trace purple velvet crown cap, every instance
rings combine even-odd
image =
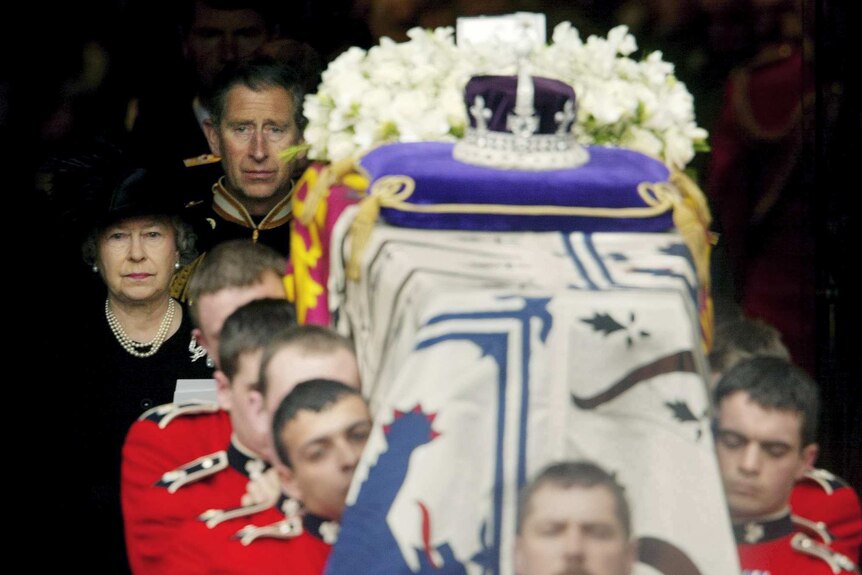
[[[534,171],[577,168],[589,161],[589,154],[575,139],[572,128],[576,118],[575,93],[572,87],[558,80],[530,76],[522,65],[517,76],[478,76],[471,78],[465,89],[465,101],[470,123],[463,138],[453,147],[453,158],[464,163],[498,169]]]
[[[498,132],[509,132],[507,125],[509,115],[514,113],[517,99],[518,80],[517,76],[475,76],[468,81],[465,90],[465,103],[468,111],[476,105],[476,96],[481,96],[484,101],[484,106],[491,114],[485,121],[488,130]],[[533,84],[533,107],[539,120],[538,128],[535,134],[555,134],[559,127],[559,121],[555,116],[564,110],[567,101],[571,102],[570,107],[575,105],[575,93],[572,87],[558,80],[540,77],[530,77]],[[469,113],[470,125],[474,129],[478,127],[476,115]]]

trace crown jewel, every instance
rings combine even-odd
[[[465,89],[465,102],[470,118],[470,124],[463,139],[456,143],[453,154],[455,159],[467,163],[496,168],[528,170],[543,170],[573,168],[586,163],[589,158],[587,151],[577,143],[571,129],[576,118],[575,93],[571,86],[557,80],[531,76],[528,69],[529,41],[517,43],[518,65],[518,76],[480,76],[471,78]]]

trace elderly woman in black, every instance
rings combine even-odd
[[[102,282],[94,282],[78,301],[79,310],[70,310],[70,318],[77,316],[74,338],[66,338],[63,365],[75,383],[59,393],[71,410],[70,439],[74,439],[76,472],[68,494],[76,511],[89,515],[89,528],[78,548],[94,572],[127,572],[120,505],[119,478],[123,440],[130,425],[149,408],[172,402],[178,379],[212,378],[212,372],[201,349],[193,342],[190,314],[169,294],[173,273],[195,257],[193,232],[180,218],[175,180],[159,172],[137,168],[120,168],[111,161],[86,177],[82,192],[78,191],[77,219],[87,221],[89,229],[82,246],[84,262]],[[103,283],[102,297],[92,291],[101,289]]]
[[[171,182],[152,171],[134,169],[121,171],[115,185],[108,189],[106,209],[83,243],[84,260],[101,278],[107,289],[103,305],[93,314],[90,340],[100,352],[97,368],[108,388],[100,391],[116,399],[115,407],[128,416],[123,426],[128,427],[144,410],[172,400],[177,379],[211,377],[211,372],[202,353],[192,340],[190,316],[180,303],[170,297],[170,285],[174,272],[194,258],[194,235],[177,214],[177,208],[170,196]]]

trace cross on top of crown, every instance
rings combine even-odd
[[[558,126],[556,133],[558,135],[564,135],[568,133],[576,117],[576,113],[574,103],[572,100],[566,100],[562,110],[555,113],[554,119]]]
[[[487,120],[491,118],[492,114],[491,110],[485,106],[484,98],[480,95],[477,95],[472,106],[468,109],[475,120],[476,124],[476,129],[479,131],[487,131]]]

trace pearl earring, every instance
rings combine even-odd
[[[99,269],[97,265],[95,264],[93,264],[91,269],[93,273],[98,273]]]
[[[179,261],[177,261],[174,265],[175,270],[179,270],[181,267],[181,265]]]

